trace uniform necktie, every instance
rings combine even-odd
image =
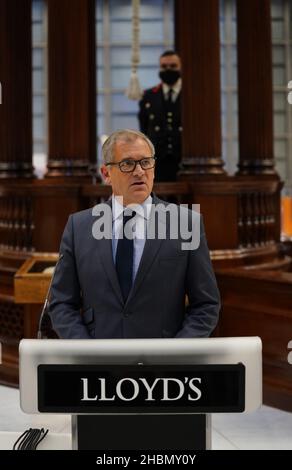
[[[132,286],[133,278],[133,268],[134,248],[134,244],[133,239],[126,236],[125,231],[125,225],[137,214],[133,211],[130,212],[126,210],[123,214],[123,225],[122,229],[121,236],[118,241],[116,255],[116,269],[119,282],[124,301],[125,303],[127,299]]]
[[[173,90],[174,89],[170,88],[167,95],[167,101],[168,103],[172,103]]]

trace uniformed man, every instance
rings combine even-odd
[[[160,57],[160,67],[159,76],[161,80],[160,84],[152,88],[145,91],[142,99],[139,104],[139,114],[140,130],[147,135],[154,145],[156,157],[156,162],[155,177],[156,181],[175,181],[181,157],[181,137],[182,133],[181,116],[181,89],[182,85],[181,74],[181,60],[177,53],[172,50],[164,52]]]

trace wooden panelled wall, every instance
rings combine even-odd
[[[231,176],[226,174],[221,154],[219,6],[217,0],[198,2],[179,0],[175,5],[177,46],[184,66],[183,89],[183,164],[178,183],[157,183],[155,190],[159,196],[176,198],[177,202],[200,203],[223,303],[222,314],[216,334],[223,336],[259,335],[263,340],[264,362],[264,396],[266,403],[292,410],[292,375],[287,362],[287,345],[292,327],[292,277],[289,258],[280,253],[280,197],[281,183],[274,169],[273,152],[270,14],[270,2],[266,0],[238,2],[239,138],[238,174]],[[99,182],[93,185],[91,177],[95,169],[95,50],[94,23],[94,0],[49,0],[48,5],[48,57],[49,125],[48,130],[49,152],[48,172],[44,180],[35,180],[32,173],[31,110],[31,47],[30,0],[1,0],[0,5],[0,76],[4,98],[0,111],[0,335],[3,348],[3,363],[0,367],[0,381],[11,384],[18,384],[18,343],[20,338],[35,336],[40,307],[27,308],[14,303],[13,277],[17,269],[32,251],[58,252],[60,238],[69,213],[86,208],[108,197],[110,189]],[[26,85],[20,89],[19,76]],[[11,23],[19,25],[14,29],[10,27]]]

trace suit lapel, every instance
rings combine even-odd
[[[123,303],[123,299],[119,283],[117,276],[116,269],[114,265],[113,259],[112,244],[112,240],[103,239],[99,241],[99,254],[105,271],[112,285],[113,289],[121,302]]]
[[[161,111],[164,107],[165,106],[165,102],[163,93],[162,86],[161,86],[157,92],[153,93],[151,102],[152,106],[152,111],[156,116],[160,115]]]
[[[160,114],[161,110],[162,109],[166,106],[166,102],[164,97],[163,90],[162,85],[159,91],[157,103],[158,105],[158,110]]]
[[[143,252],[136,277],[131,291],[130,292],[127,302],[132,298],[133,298],[142,283],[145,276],[151,267],[160,248],[163,241],[163,239],[159,239],[156,237],[152,239],[147,238],[145,244]],[[155,220],[155,213],[154,209],[156,204],[164,202],[159,200],[155,195],[153,198],[153,205],[148,225],[148,229],[151,230],[152,224],[157,224],[157,227],[151,232],[157,234],[157,232],[160,228],[165,229],[165,220],[158,215],[157,222]]]
[[[100,258],[102,262],[104,270],[110,281],[113,289],[120,301],[123,303],[123,299],[118,279],[115,266],[113,260],[112,243],[112,239],[101,238],[96,245],[97,251]],[[112,207],[111,199],[105,202],[111,207]],[[112,225],[112,219],[111,221],[111,227]]]

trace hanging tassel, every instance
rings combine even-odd
[[[125,93],[128,98],[132,100],[139,100],[142,98],[143,92],[140,85],[139,78],[137,74],[137,71],[133,69],[131,73],[130,81],[127,89]]]
[[[132,100],[141,100],[143,93],[141,89],[137,72],[137,67],[140,61],[139,41],[140,27],[139,12],[140,4],[140,0],[132,0],[132,50],[131,65],[132,69],[131,74],[129,85],[125,93],[128,98]]]

